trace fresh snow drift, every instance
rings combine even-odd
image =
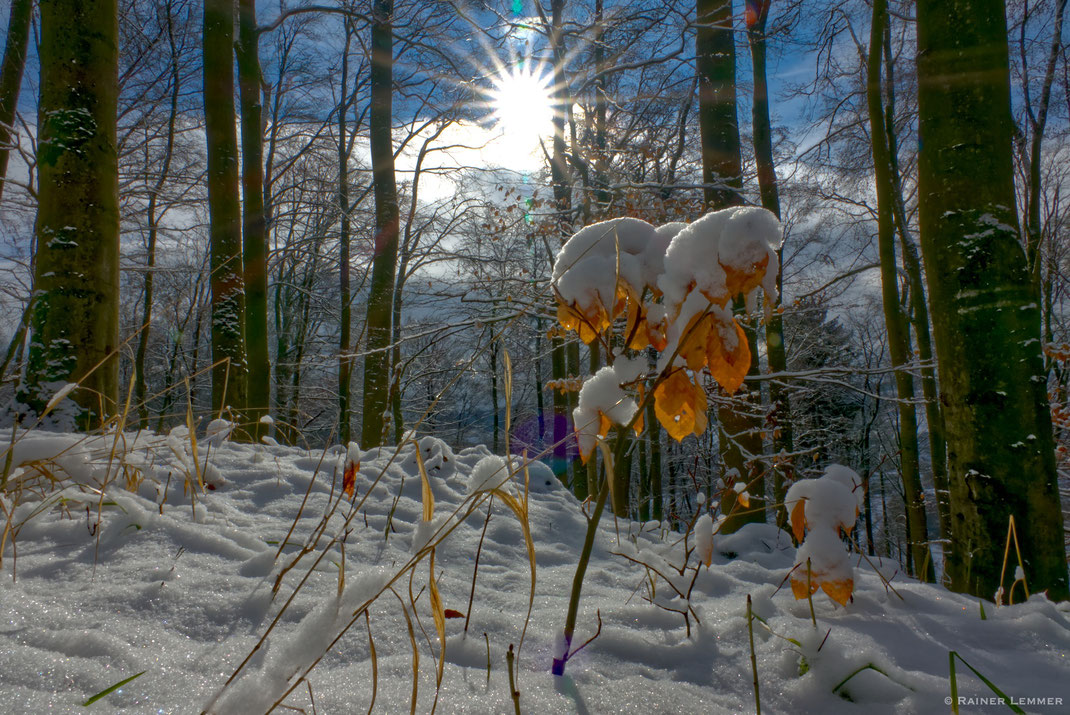
[[[81,712],[84,700],[141,671],[146,672],[93,705],[101,713],[262,712],[295,682],[296,674],[323,658],[283,703],[311,713],[310,690],[318,713],[366,712],[373,692],[368,630],[378,653],[375,713],[409,712],[413,661],[404,605],[420,651],[417,713],[433,709],[439,645],[430,608],[427,558],[415,567],[411,590],[408,572],[384,590],[412,557],[412,538],[422,520],[421,479],[415,445],[353,453],[340,446],[319,452],[272,445],[200,444],[196,459],[220,473],[215,491],[184,491],[186,475],[196,466],[188,434],[176,429],[169,436],[129,435],[84,439],[74,435],[31,433],[18,440],[11,478],[31,480],[42,465],[68,480],[43,503],[28,493],[14,508],[17,557],[7,539],[0,578],[0,702],[8,713]],[[927,713],[947,711],[949,649],[958,653],[1012,698],[1062,698],[1062,706],[1025,707],[1026,711],[1065,712],[1070,701],[1066,657],[1070,649],[1070,607],[1034,595],[1026,604],[997,608],[986,602],[982,621],[978,601],[904,578],[890,561],[873,560],[895,591],[886,588],[876,570],[853,554],[854,600],[844,609],[815,594],[817,629],[811,625],[807,601],[796,601],[783,581],[797,558],[788,536],[771,525],[752,525],[734,535],[712,535],[708,517],[687,541],[690,557],[684,577],[674,570],[684,549],[683,535],[653,523],[604,520],[584,586],[576,644],[594,634],[601,616],[602,634],[571,660],[567,677],[554,678],[549,670],[586,524],[580,505],[537,461],[528,465],[529,518],[536,551],[537,577],[532,617],[518,655],[518,685],[523,713],[738,713],[754,711],[745,598],[776,635],[756,621],[753,626],[763,710],[772,713]],[[454,529],[435,550],[435,578],[444,608],[469,616],[445,620],[446,650],[438,713],[512,713],[505,654],[522,643],[530,575],[520,523],[497,497],[483,536],[490,487],[498,483],[503,460],[482,447],[455,452],[438,439],[418,439],[440,526]],[[318,529],[353,460],[357,500],[369,498],[351,521],[344,552],[345,584],[338,593],[342,550],[335,546],[308,572],[319,553],[314,549],[285,574],[274,598],[271,587]],[[681,585],[693,580],[689,637],[681,611],[687,606],[662,579],[651,593],[646,570],[628,559],[644,562]],[[306,583],[230,689],[222,686],[255,646],[305,576]],[[980,680],[960,665],[957,692],[964,698],[992,697]],[[501,487],[522,500],[525,489],[521,472]],[[483,538],[471,615],[468,608],[475,554]],[[379,593],[369,609],[333,644],[356,610]],[[469,515],[453,510],[476,499],[481,505]],[[323,532],[332,537],[342,525],[337,514]]]

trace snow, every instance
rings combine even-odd
[[[585,381],[579,393],[577,406],[573,412],[573,421],[581,454],[589,455],[595,447],[601,424],[601,414],[617,425],[627,425],[633,418],[638,408],[636,403],[621,386],[636,379],[640,370],[635,369],[640,361],[624,359],[613,365],[601,368],[595,375]]]
[[[468,493],[473,494],[480,491],[488,491],[499,487],[510,477],[509,468],[504,458],[496,455],[490,455],[480,460],[473,469],[468,484]]]
[[[624,217],[593,224],[580,230],[569,239],[558,254],[552,277],[553,282],[565,303],[576,303],[585,311],[596,298],[606,308],[614,306],[618,273],[617,268],[619,259],[619,278],[641,295],[644,288],[655,288],[662,269],[662,261],[671,236],[659,232],[650,224],[639,219]]]
[[[354,455],[342,445],[320,450],[227,442],[207,458],[226,480],[214,492],[191,489],[192,447],[183,427],[163,436],[144,433],[83,439],[75,435],[32,432],[17,440],[14,478],[27,479],[46,459],[53,474],[66,480],[42,508],[41,496],[27,489],[19,505],[3,502],[19,523],[16,556],[7,540],[0,569],[0,702],[5,712],[79,712],[85,699],[140,671],[146,672],[94,705],[99,712],[263,712],[289,689],[286,706],[317,712],[366,712],[373,692],[368,624],[377,654],[376,713],[409,712],[413,659],[406,617],[411,620],[420,654],[416,713],[432,712],[439,650],[427,593],[428,565],[409,550],[422,518],[419,448],[436,502],[435,576],[444,606],[471,617],[447,619],[445,664],[438,713],[512,713],[504,655],[521,643],[530,579],[523,534],[516,517],[495,498],[483,536],[490,493],[469,489],[497,461],[484,446],[455,451],[436,438]],[[681,576],[683,540],[659,525],[604,519],[584,585],[573,649],[594,635],[601,615],[602,633],[568,662],[565,677],[550,676],[550,660],[561,647],[569,590],[587,524],[580,505],[540,463],[532,463],[528,511],[538,566],[534,610],[517,661],[521,710],[526,713],[753,713],[746,597],[754,598],[754,637],[763,711],[774,713],[923,713],[947,711],[949,650],[954,650],[1012,698],[1056,698],[1028,711],[1067,712],[1066,653],[1070,652],[1070,607],[1036,594],[1019,605],[979,609],[978,600],[905,578],[890,561],[866,563],[840,549],[855,575],[854,600],[845,609],[815,595],[816,628],[811,625],[808,604],[780,585],[798,558],[787,534],[770,524],[750,525],[736,533],[711,535],[709,570],[692,553]],[[994,695],[966,667],[957,668],[958,694],[973,701]],[[359,458],[355,503],[339,495],[345,464]],[[614,552],[626,553],[673,579],[671,588],[659,576],[655,592],[644,585],[651,573]],[[142,476],[131,492],[113,461]],[[718,527],[703,523],[689,543],[705,547],[705,535]],[[482,537],[478,576],[469,615],[474,556]],[[506,487],[522,495],[522,469]],[[249,662],[229,686],[223,685],[251,652]],[[690,634],[680,611],[690,607]]]
[[[658,280],[658,285],[671,309],[681,305],[691,290],[698,290],[711,302],[723,307],[735,292],[731,274],[750,274],[763,265],[767,267],[760,284],[770,301],[777,295],[776,281],[777,265],[776,249],[782,240],[782,228],[775,216],[766,209],[755,207],[733,207],[709,213],[682,229],[673,238],[664,256],[664,273]],[[743,285],[743,292],[749,293],[756,287]]]

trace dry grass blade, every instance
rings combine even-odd
[[[418,691],[419,661],[419,651],[411,618],[403,600],[399,594],[391,587],[391,591],[400,602],[406,623],[413,656],[412,663],[413,683],[411,697],[411,705],[410,714],[415,715],[416,711]]]
[[[429,522],[433,519],[433,515],[435,502],[426,468],[423,460],[420,446],[417,442],[413,441],[415,448],[415,454],[421,481],[422,518],[424,522]]]
[[[192,459],[194,467],[197,485],[203,493],[205,487],[201,472],[198,454],[198,446],[196,434],[196,425],[193,417],[192,400],[192,396],[188,378],[186,378],[187,405],[186,418],[186,424],[190,441]]]
[[[506,505],[517,517],[520,523],[525,541],[526,548],[529,560],[530,578],[529,601],[524,626],[517,650],[518,652],[523,645],[527,627],[530,620],[533,607],[536,582],[536,555],[533,540],[531,534],[528,512],[527,494],[525,489],[525,498],[523,503],[500,488],[495,488],[490,493],[502,500]]]
[[[431,548],[429,563],[429,596],[435,629],[439,639],[440,647],[436,679],[436,690],[440,689],[444,672],[446,649],[445,615],[443,606],[434,573],[435,563],[435,549]],[[435,704],[437,705],[438,693],[436,692]]]
[[[372,693],[371,700],[368,711],[369,715],[373,710],[377,695],[378,673],[378,667],[377,654],[370,626],[370,617],[366,609],[364,613],[368,635],[369,649],[372,671]]]

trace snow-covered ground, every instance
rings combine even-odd
[[[413,542],[435,537],[423,521],[420,469],[414,445],[361,455],[355,478],[355,503],[364,505],[350,516],[344,551],[344,590],[338,595],[342,548],[321,548],[342,530],[352,499],[342,491],[347,463],[358,455],[339,447],[325,452],[200,440],[195,464],[190,439],[180,431],[171,436],[79,443],[77,436],[32,434],[17,444],[10,479],[34,480],[34,463],[66,481],[44,504],[28,491],[14,508],[18,534],[7,534],[0,577],[0,712],[81,712],[83,701],[137,672],[145,673],[91,705],[96,711],[137,713],[261,712],[321,655],[327,654],[287,698],[280,712],[365,713],[375,695],[375,713],[410,712],[414,662],[407,612],[419,654],[416,713],[429,713],[435,705],[439,646],[431,605],[428,554],[411,570]],[[948,713],[949,651],[954,650],[1028,712],[1070,713],[1070,607],[1035,595],[1025,604],[999,608],[961,596],[907,579],[885,560],[890,590],[873,567],[855,557],[855,600],[843,609],[819,592],[813,599],[818,627],[812,626],[808,601],[796,601],[784,581],[796,557],[788,535],[770,526],[751,526],[732,536],[714,536],[713,564],[707,569],[693,552],[684,574],[669,575],[685,549],[679,534],[604,517],[583,590],[576,643],[602,632],[569,662],[564,678],[549,672],[586,526],[581,505],[538,462],[530,466],[529,520],[538,573],[530,622],[524,631],[531,582],[521,522],[497,496],[483,540],[467,637],[462,616],[445,619],[447,642],[437,713],[512,713],[506,650],[519,647],[517,684],[523,713],[741,713],[755,710],[745,600],[753,597],[755,644],[762,710],[769,713]],[[435,549],[434,570],[443,609],[466,614],[490,494],[469,495],[471,472],[489,453],[484,447],[454,453],[442,441],[423,437],[419,442],[434,499],[434,525],[454,528]],[[956,667],[963,712],[1001,712],[992,692],[960,661]],[[668,584],[624,556],[649,563],[690,593],[690,635]],[[222,687],[270,628],[270,634],[226,691]],[[185,486],[199,473],[216,488],[193,494]],[[503,488],[523,500],[520,474]],[[322,518],[341,497],[341,502],[314,545]],[[475,479],[492,486],[486,461]],[[364,615],[352,616],[367,600],[381,593]],[[102,495],[93,484],[112,480]],[[288,566],[275,596],[271,587]],[[370,657],[368,626],[377,657]],[[66,449],[55,461],[38,461]]]

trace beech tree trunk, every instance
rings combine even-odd
[[[934,568],[928,543],[927,524],[923,491],[920,478],[918,438],[913,376],[906,367],[911,361],[907,320],[900,303],[895,245],[894,190],[891,174],[892,166],[885,127],[881,85],[882,51],[885,26],[888,20],[886,0],[874,0],[867,71],[867,97],[877,201],[878,246],[881,268],[883,306],[891,361],[894,368],[899,422],[900,467],[908,526],[909,545],[914,574],[919,580],[934,581]]]
[[[752,131],[760,195],[763,207],[780,217],[779,193],[772,147],[768,92],[765,30],[771,0],[748,0],[748,37],[751,54],[754,91],[752,110]],[[794,444],[790,406],[787,391],[778,381],[771,381],[770,386],[772,437],[773,450],[781,457],[775,458],[773,470],[773,500],[776,506],[776,522],[782,529],[788,525],[788,517],[784,502],[787,489],[794,480],[794,465],[793,458]],[[772,314],[766,322],[765,335],[768,367],[771,373],[781,373],[787,370],[781,302],[783,246],[777,248],[778,269],[776,297]]]
[[[551,165],[551,177],[559,240],[562,244],[571,235],[571,179],[568,164],[564,130],[569,101],[565,72],[566,56],[563,37],[563,14],[566,0],[551,0],[550,44],[554,60],[553,75],[553,135]],[[574,439],[571,433],[571,401],[569,393],[554,389],[552,399],[553,409],[554,471],[563,482],[575,490],[576,482],[571,465],[569,445]],[[553,381],[569,378],[570,357],[568,346],[563,338],[554,336],[551,340],[551,368]],[[588,485],[588,489],[594,490],[594,485]]]
[[[1030,590],[1061,600],[1068,596],[1067,573],[1046,382],[1040,349],[1041,321],[1029,268],[1020,243],[1013,182],[1011,105],[1005,6],[1003,0],[919,0],[917,7],[919,106],[919,181],[921,242],[932,303],[933,328],[947,432],[953,548],[946,563],[952,589],[992,599],[1001,587],[1000,575],[1009,520],[1014,518]]]
[[[237,61],[241,109],[243,265],[246,296],[245,320],[248,375],[247,415],[250,422],[249,431],[257,442],[268,426],[259,420],[270,413],[271,380],[268,344],[267,278],[268,244],[264,200],[263,141],[261,70],[259,55],[259,34],[256,27],[256,0],[238,0],[239,16],[239,41],[237,47]]]
[[[116,409],[118,396],[119,232],[116,130],[118,85],[118,25],[116,0],[46,0],[41,2],[40,91],[38,106],[39,141],[37,151],[39,182],[34,288],[31,321],[31,338],[25,379],[19,399],[39,415],[54,392],[68,382],[77,382],[83,387],[71,395],[81,409],[75,417],[82,428],[98,427]]]
[[[731,0],[697,0],[697,18],[696,57],[699,93],[699,117],[706,205],[711,210],[742,204],[742,164],[737,112],[735,75],[736,65]],[[720,494],[721,511],[728,516],[721,528],[722,533],[731,533],[747,522],[764,522],[765,480],[757,457],[762,454],[762,441],[758,425],[751,413],[756,394],[743,389],[734,404],[718,407],[719,445],[724,487]],[[743,317],[742,300],[732,303],[743,321],[751,353],[750,375],[758,375],[758,355],[756,333]],[[737,500],[736,483],[747,484],[752,504],[745,509]]]
[[[364,389],[361,442],[364,449],[382,445],[384,440],[385,414],[389,408],[390,351],[392,304],[398,252],[399,224],[399,210],[395,178],[392,136],[393,36],[392,22],[393,0],[374,0],[370,29],[371,50],[369,134],[376,216],[372,274],[367,307],[366,333],[367,337],[363,385]]]
[[[32,14],[32,0],[12,0],[10,11],[6,41],[2,65],[0,65],[0,197],[5,186],[12,138],[16,133],[14,129],[14,122],[25,64],[26,52]]]
[[[232,0],[206,0],[204,8],[203,52],[205,125],[207,145],[207,180],[210,217],[212,315],[211,335],[213,368],[212,373],[212,412],[220,413],[227,407],[239,414],[243,414],[247,399],[247,369],[245,345],[245,301],[242,254],[241,215],[238,186],[238,155],[234,105],[234,6]]]

